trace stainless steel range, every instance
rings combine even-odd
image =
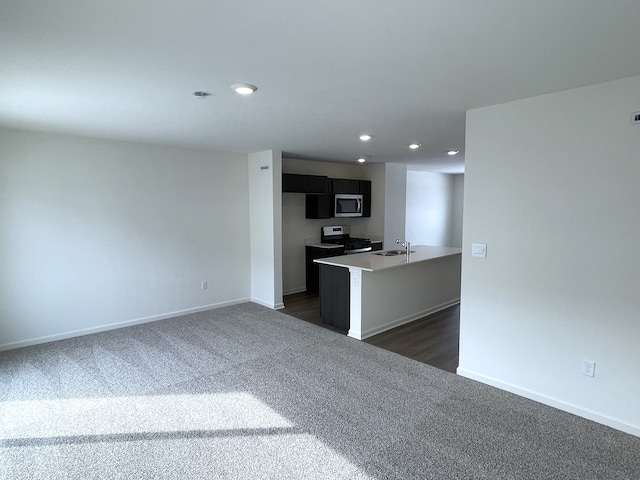
[[[350,237],[350,234],[346,232],[349,228],[349,226],[325,226],[321,230],[321,242],[325,243],[343,245],[345,249],[345,254],[351,254],[367,252],[372,250],[372,245],[370,240],[364,238]]]

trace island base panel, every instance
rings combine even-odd
[[[320,264],[319,267],[320,279],[319,283],[320,313],[324,323],[345,332],[349,331],[350,325],[350,294],[349,273],[348,269],[340,267],[336,267]]]

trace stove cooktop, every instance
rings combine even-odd
[[[356,250],[371,247],[371,240],[364,238],[350,237],[349,233],[346,233],[344,226],[326,226],[322,228],[322,232],[321,239],[322,243],[330,243],[344,245],[345,251],[352,250]]]

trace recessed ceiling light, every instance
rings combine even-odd
[[[238,83],[231,85],[231,87],[236,93],[243,95],[249,95],[253,93],[257,90],[257,86],[245,83]]]
[[[359,137],[361,141],[368,141],[372,138],[371,136],[367,134],[364,134]]]
[[[196,97],[201,98],[205,98],[211,95],[211,93],[204,91],[197,91],[192,94]]]
[[[357,159],[357,162],[360,163],[365,163],[367,159],[363,157],[361,157]]]
[[[447,154],[451,156],[455,155],[460,152],[458,151],[460,150],[451,150],[447,151]]]
[[[409,147],[410,149],[414,149],[414,150],[419,148],[422,145],[418,143],[412,143],[414,144],[410,144]]]

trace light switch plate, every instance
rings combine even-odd
[[[475,257],[486,258],[486,252],[487,248],[486,244],[482,243],[472,243],[472,256]]]

